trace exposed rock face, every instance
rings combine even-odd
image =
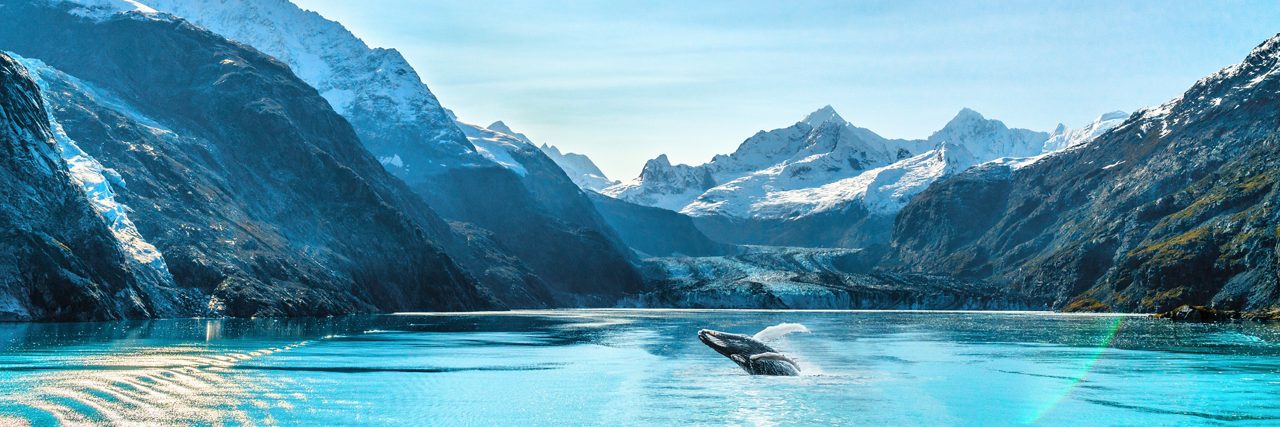
[[[623,301],[619,305],[633,307],[817,309],[1022,309],[1043,308],[1044,302],[1026,298],[994,286],[930,275],[867,273],[876,255],[854,250],[785,249],[781,248],[753,248],[746,253],[727,257],[681,257],[648,259],[645,263],[645,274],[653,280],[655,290]]]
[[[1167,319],[1182,322],[1214,322],[1236,320],[1240,319],[1240,313],[1235,311],[1222,311],[1207,307],[1201,306],[1193,306],[1184,304],[1165,312],[1156,314],[1155,317]]]
[[[935,185],[916,198],[898,215],[893,242],[897,258],[908,271],[958,274],[970,278],[990,279],[1029,294],[1052,299],[1054,308],[1086,307],[1118,311],[1163,311],[1184,303],[1207,304],[1222,309],[1255,309],[1276,305],[1280,298],[1277,244],[1280,240],[1277,184],[1280,166],[1280,36],[1259,45],[1244,61],[1200,80],[1179,98],[1159,107],[1139,112],[1085,147],[1050,156],[1020,169],[994,165],[965,172]]]
[[[497,247],[471,248],[487,257],[500,251],[509,253],[507,270],[530,272],[557,297],[555,301],[544,301],[538,305],[606,305],[625,293],[639,289],[641,280],[628,252],[596,212],[586,196],[555,162],[517,133],[455,123],[456,117],[442,106],[403,57],[393,49],[370,48],[341,25],[283,0],[228,1],[212,0],[156,0],[143,2],[157,9],[186,18],[225,37],[253,46],[287,64],[307,83],[317,88],[334,109],[349,121],[369,152],[445,218],[478,226]],[[498,297],[513,306],[527,306],[521,297],[511,301],[499,292]],[[542,291],[524,288],[517,294],[538,294]],[[485,283],[491,287],[517,286],[512,283]],[[479,263],[471,268],[487,268]]]
[[[2,8],[11,19],[0,30],[0,48],[45,61],[52,67],[38,71],[51,90],[44,92],[65,132],[85,153],[116,172],[106,176],[141,236],[161,254],[175,286],[199,298],[200,310],[235,316],[272,315],[317,315],[372,311],[473,309],[493,307],[491,299],[435,242],[452,240],[450,228],[363,148],[349,124],[315,91],[280,62],[178,19],[134,13],[86,18],[71,5],[8,0]],[[90,318],[159,316],[158,312],[133,310],[118,313],[85,311]],[[181,303],[170,315],[203,314]],[[105,294],[109,305],[129,295]],[[57,310],[57,305],[45,304],[46,314]],[[123,277],[112,287],[128,287]]]
[[[639,177],[633,181],[621,183],[603,190],[603,194],[636,204],[678,211],[707,190],[716,185],[716,181],[707,168],[684,165],[673,165],[665,154],[646,162]]]
[[[644,281],[632,262],[632,255],[582,192],[559,167],[536,147],[509,135],[466,123],[458,123],[477,148],[487,151],[492,158],[515,164],[518,168],[458,168],[431,183],[411,184],[421,194],[434,194],[427,200],[448,218],[464,218],[492,232],[492,237],[537,273],[547,283],[559,306],[608,306],[621,296],[640,291]],[[432,193],[434,185],[466,190],[446,194]]]
[[[459,165],[487,163],[467,141],[448,113],[421,80],[415,69],[395,49],[371,48],[340,24],[326,19],[317,13],[303,10],[286,0],[227,1],[221,0],[139,0],[146,6],[184,18],[226,38],[246,44],[285,63],[304,81],[316,88],[335,110],[350,122],[364,145],[394,174],[414,183]]]
[[[713,241],[695,226],[692,219],[682,214],[663,209],[638,205],[595,193],[589,193],[590,198],[612,228],[618,232],[624,243],[645,256],[710,256],[731,254],[737,250],[734,246]]]
[[[84,320],[163,316],[195,311],[200,303],[189,295],[175,290],[170,278],[158,276],[133,260],[107,220],[95,208],[81,180],[89,173],[74,174],[62,159],[55,128],[39,87],[25,67],[8,55],[0,54],[0,179],[0,195],[6,203],[0,205],[0,258],[5,260],[0,266],[0,320]]]

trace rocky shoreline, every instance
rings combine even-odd
[[[1201,323],[1246,321],[1261,322],[1275,322],[1280,321],[1280,308],[1271,308],[1247,311],[1227,310],[1221,310],[1206,306],[1183,304],[1171,310],[1153,315],[1151,317],[1180,322],[1197,322]]]

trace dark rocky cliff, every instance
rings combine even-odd
[[[76,17],[59,8],[19,1],[4,2],[5,15],[12,17],[0,30],[0,48],[42,60],[71,76],[51,72],[53,113],[84,150],[118,172],[124,183],[118,197],[131,208],[138,230],[162,253],[177,286],[205,296],[216,313],[231,315],[320,315],[367,311],[475,309],[493,307],[492,299],[439,245],[454,238],[448,225],[365,151],[350,125],[330,108],[328,103],[280,63],[245,46],[233,43],[178,19],[121,15],[100,21]]]
[[[47,109],[36,84],[23,66],[7,55],[0,54],[0,154],[0,197],[6,202],[0,205],[0,285],[0,320],[83,320],[172,315],[199,303],[191,298],[132,270],[109,225],[94,209],[58,154]]]
[[[692,256],[707,256],[726,255],[735,252],[736,248],[732,245],[717,242],[711,239],[695,226],[693,219],[685,215],[665,209],[643,206],[595,193],[589,193],[588,196],[608,223],[628,246],[648,256],[666,257],[679,255]]]
[[[896,253],[893,268],[993,280],[1021,291],[1050,298],[1055,309],[1160,312],[1184,303],[1207,304],[1226,309],[1256,309],[1280,304],[1278,187],[1280,161],[1280,35],[1261,44],[1244,61],[1200,80],[1180,97],[1163,106],[1135,113],[1123,124],[1083,148],[1062,153],[1015,171],[1003,166],[974,169],[933,186],[911,202],[897,218],[893,243]]]

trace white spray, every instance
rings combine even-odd
[[[755,334],[752,338],[763,342],[776,340],[786,335],[793,333],[810,333],[810,330],[804,325],[796,323],[781,323],[777,325],[770,326]]]
[[[758,341],[777,344],[777,342],[785,336],[794,333],[812,333],[807,327],[798,323],[781,323],[776,325],[767,327],[759,332],[753,335],[752,338]],[[823,375],[821,368],[810,363],[802,356],[792,350],[787,352],[793,361],[799,364],[802,376],[810,376]]]

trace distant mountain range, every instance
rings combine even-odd
[[[888,242],[893,217],[910,199],[939,179],[983,163],[995,161],[1030,164],[1047,155],[1083,145],[1123,121],[1124,113],[1108,113],[1084,128],[1072,130],[1060,125],[1052,134],[1007,128],[1002,122],[988,119],[967,108],[926,140],[891,140],[848,122],[828,106],[815,111],[791,127],[760,132],[744,141],[733,154],[719,155],[699,166],[672,165],[664,155],[648,162],[638,178],[604,189],[601,193],[638,204],[669,209],[694,217],[697,224],[714,238],[733,243],[825,247],[857,247]]]
[[[483,127],[458,118],[438,101],[405,59],[393,49],[371,48],[341,25],[283,0],[0,0],[7,24],[0,27],[0,221],[0,320],[91,320],[193,316],[306,316],[395,311],[628,306],[768,308],[926,308],[1158,311],[1189,302],[1229,309],[1258,309],[1280,305],[1280,195],[1275,184],[1280,170],[1280,36],[1267,40],[1240,63],[1210,75],[1169,103],[1132,114],[1110,112],[1083,126],[1043,132],[1011,128],[967,108],[925,140],[888,139],[850,123],[828,105],[786,128],[757,132],[733,151],[697,166],[673,164],[663,155],[647,162],[638,178],[624,182],[611,181],[588,157],[536,142],[500,121]]]

